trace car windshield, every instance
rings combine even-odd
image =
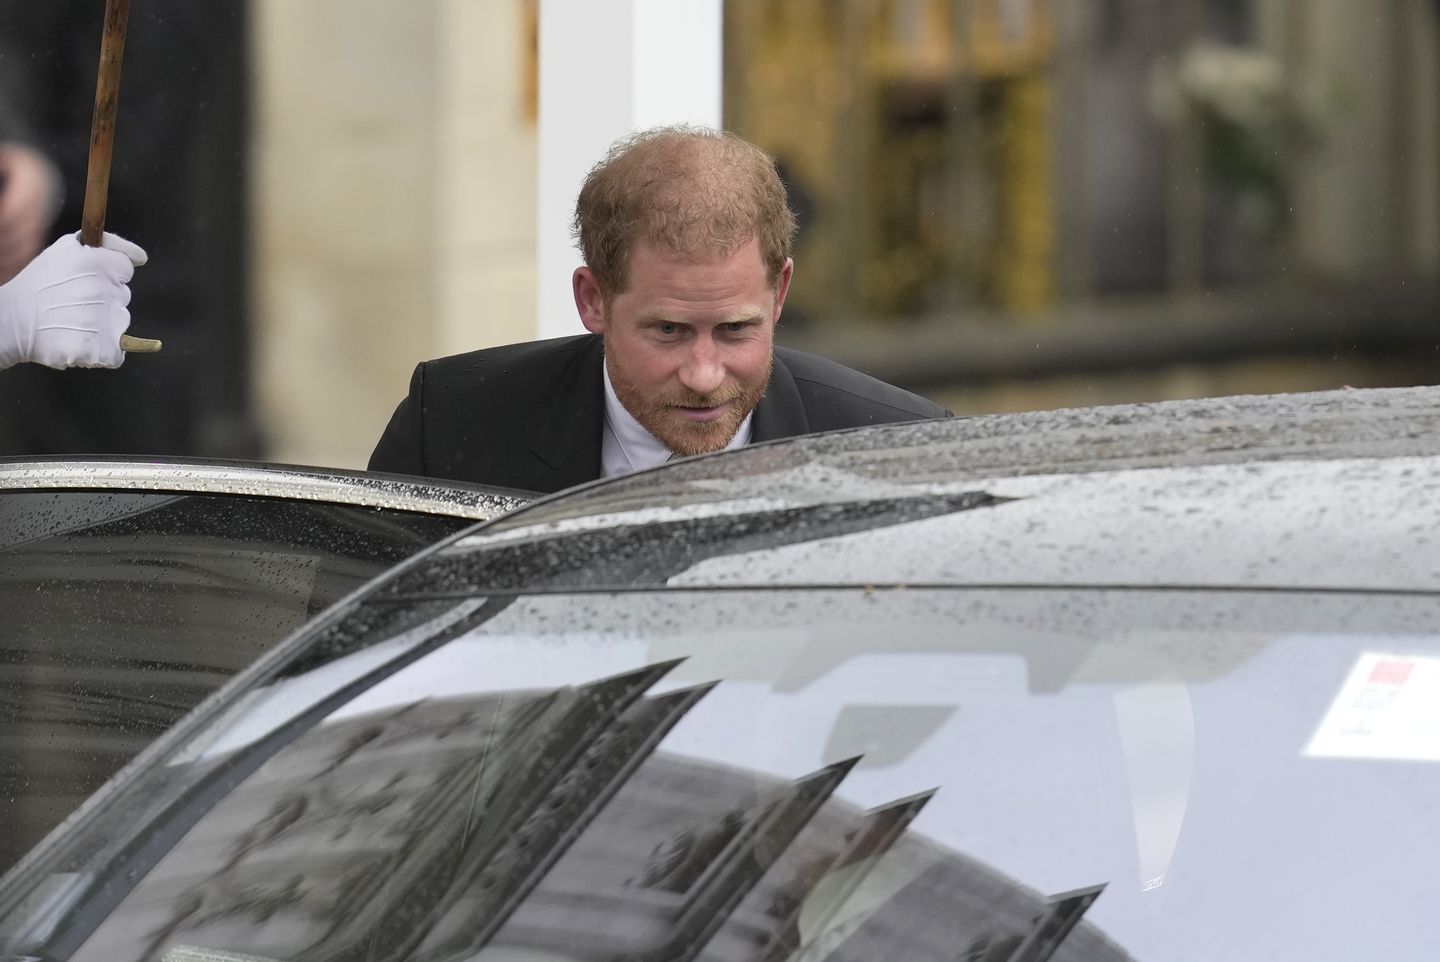
[[[607,590],[499,595],[393,592],[326,621],[302,651],[269,667],[241,701],[165,751],[143,781],[113,790],[80,844],[50,848],[0,890],[0,949],[44,959],[781,959],[1150,960],[1422,958],[1440,941],[1429,893],[1440,850],[1432,815],[1440,806],[1440,598],[1427,592],[1094,588],[856,588]],[[139,815],[147,828],[129,837],[113,827]]]

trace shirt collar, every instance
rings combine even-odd
[[[604,478],[657,466],[669,460],[673,453],[662,442],[642,426],[624,406],[616,393],[608,371],[608,366],[602,358],[602,365],[605,399],[605,431],[602,443],[602,469]],[[731,450],[749,443],[752,432],[753,411],[744,420],[725,450]]]

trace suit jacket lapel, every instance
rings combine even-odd
[[[801,435],[809,433],[809,425],[796,383],[783,361],[777,354],[774,359],[774,364],[766,392],[754,411],[751,428],[751,442],[760,442]]]
[[[553,491],[597,479],[601,471],[601,449],[604,419],[603,386],[603,339],[595,335],[585,335],[586,339],[563,370],[558,382],[553,387],[552,400],[530,443],[531,451],[553,472]]]
[[[603,339],[590,334],[570,359],[553,391],[549,406],[528,445],[545,468],[550,482],[543,489],[554,491],[600,478],[602,441],[604,428]],[[781,358],[777,354],[765,395],[753,412],[751,442],[762,442],[809,433],[810,429],[796,382]]]

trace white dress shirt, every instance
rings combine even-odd
[[[610,477],[656,466],[670,460],[672,453],[665,444],[644,428],[621,403],[615,391],[608,372],[608,366],[602,362],[605,394],[605,428],[602,443],[602,477]],[[744,420],[725,450],[735,449],[750,443],[752,412]]]

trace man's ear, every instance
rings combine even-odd
[[[788,258],[777,279],[776,290],[775,319],[777,323],[781,313],[793,273],[794,264],[793,259]]]
[[[582,266],[575,269],[572,276],[572,286],[577,311],[584,327],[590,332],[596,334],[605,334],[607,330],[607,320],[604,299],[595,273],[587,266]]]

